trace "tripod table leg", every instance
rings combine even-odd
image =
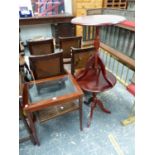
[[[102,102],[98,99],[97,98],[97,103],[99,107],[100,107],[103,112],[108,113],[112,113],[107,109],[105,108]]]
[[[90,126],[93,115],[94,108],[96,107],[96,98],[92,100],[94,101],[91,102],[91,109],[89,118],[87,126],[88,128]]]

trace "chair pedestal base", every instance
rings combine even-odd
[[[97,104],[103,112],[108,113],[110,114],[111,112],[107,109],[105,108],[102,102],[98,99],[97,100],[96,93],[93,93],[93,95],[91,103],[91,109],[89,118],[88,122],[87,127],[90,127],[91,122],[93,115],[94,108],[95,108]]]

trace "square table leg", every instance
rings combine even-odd
[[[82,131],[83,130],[82,123],[82,116],[83,118],[82,110],[83,98],[81,98],[83,97],[79,98],[79,109],[80,123],[80,130]]]
[[[37,135],[34,122],[33,123],[32,114],[31,112],[26,112],[28,120],[30,124],[30,127],[32,131],[32,133],[35,139],[36,144],[39,145],[40,145]]]

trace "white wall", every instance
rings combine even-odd
[[[72,0],[64,0],[65,6],[65,13],[73,14],[72,13]]]
[[[35,24],[37,25],[32,25],[20,26],[20,30],[21,30],[20,35],[22,42],[23,40],[25,45],[26,44],[26,40],[31,39],[38,36],[51,37],[52,37],[51,25],[49,24]]]
[[[32,7],[31,0],[19,0],[19,7],[22,6],[27,6],[29,10],[33,11],[32,10]]]

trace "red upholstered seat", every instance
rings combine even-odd
[[[127,90],[133,95],[135,96],[135,84],[132,83],[127,86]]]

